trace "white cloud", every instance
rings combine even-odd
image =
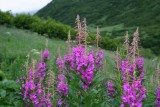
[[[37,10],[43,7],[48,4],[51,0],[0,0],[0,10],[5,11],[11,10],[13,13],[27,12]]]

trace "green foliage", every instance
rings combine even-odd
[[[81,86],[82,84],[78,81],[81,80],[81,76],[76,74],[75,71],[70,71],[70,74],[72,74],[72,77],[70,77],[70,76],[66,74],[67,76],[69,91],[68,95],[66,100],[69,105],[73,107],[94,107],[101,106],[106,107],[109,105],[107,104],[104,106],[101,104],[107,101],[105,101],[106,95],[107,97],[106,90],[107,88],[105,84],[106,79],[102,74],[104,73],[100,72],[95,72],[94,77],[95,75],[95,77],[91,85],[90,84],[90,89],[86,91],[87,90],[84,90]]]
[[[54,20],[50,18],[46,19],[48,20],[40,20],[34,21],[31,25],[31,30],[35,32],[38,32],[40,34],[47,34],[49,38],[57,38],[65,40],[67,39],[68,31],[71,30],[71,34],[73,34],[73,31],[71,27],[63,25],[64,24],[59,23]]]
[[[100,37],[99,43],[99,47],[100,47],[107,50],[115,51],[117,47],[120,47],[121,45],[121,44],[118,40],[112,39],[108,37],[102,37],[104,36]],[[92,34],[87,38],[87,42],[88,40],[90,45],[95,45],[96,43],[95,38],[97,37],[93,34]]]
[[[33,17],[32,15],[26,14],[17,14],[14,19],[14,24],[17,28],[30,29],[31,29],[31,26],[33,22],[37,22],[38,21],[38,17]]]
[[[69,26],[63,24],[52,19],[48,17],[48,19],[47,20],[39,18],[40,17],[29,15],[31,14],[16,14],[16,16],[14,16],[9,12],[4,12],[0,11],[0,25],[14,26],[18,28],[24,29],[36,32],[43,35],[43,34],[48,35],[49,38],[57,38],[65,40],[67,39],[68,31],[70,31],[73,37],[74,34],[73,29]]]
[[[4,81],[0,81],[0,106],[3,107],[9,107],[7,106],[12,107],[24,107],[24,105],[21,99],[21,95],[20,97],[19,92],[20,87],[15,81],[9,80],[2,80]]]
[[[4,80],[5,78],[5,76],[4,71],[3,73],[0,69],[0,81]]]
[[[146,58],[152,59],[154,56],[155,58],[155,56],[151,50],[146,48],[147,49],[142,49],[140,52],[141,55]]]
[[[5,12],[2,12],[0,9],[0,25],[4,25],[11,26],[13,25],[13,16],[9,11]]]
[[[20,15],[16,15],[16,17],[14,19],[14,23],[17,28],[22,28],[30,30],[38,33],[44,35],[42,34],[47,34],[49,38],[56,38],[63,39],[67,39],[67,35],[69,30],[71,30],[72,35],[73,33],[72,28],[66,25],[64,25],[50,18],[49,18],[46,20],[41,19],[35,16],[28,15],[24,14],[18,14]]]
[[[117,41],[113,39],[111,39],[107,37],[102,37],[101,40],[100,48],[101,47],[105,49],[112,50],[112,51],[116,50],[117,47],[120,47],[120,45],[118,45],[118,41]]]

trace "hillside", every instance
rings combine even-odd
[[[52,2],[47,5],[47,6],[40,10],[37,14],[44,17],[50,16],[62,22],[67,24],[74,25],[74,20],[77,14],[80,14],[80,16],[85,17],[86,17],[89,24],[93,23],[93,21],[96,21],[96,25],[104,26],[109,25],[113,25],[121,23],[123,23],[128,26],[135,26],[142,25],[144,26],[149,24],[153,24],[160,21],[160,13],[159,15],[160,9],[160,1],[158,0],[150,1],[152,0],[126,0],[128,1],[122,0],[74,0],[53,0]],[[153,18],[154,20],[149,20]]]
[[[23,66],[27,60],[27,57],[26,57],[30,52],[30,56],[37,57],[39,56],[38,52],[45,49],[45,47],[46,37],[43,36],[33,32],[27,30],[23,30],[14,28],[9,28],[2,26],[0,26],[0,70],[5,71],[6,74],[9,79],[17,79],[21,74],[24,68],[24,66]],[[65,46],[65,42],[61,40],[55,39],[49,39],[48,42],[48,49],[50,50],[51,54],[51,58],[54,59],[54,56],[52,56],[57,54],[58,47],[62,48],[61,49],[61,52],[64,52],[66,47]],[[38,54],[34,54],[34,52],[36,53]]]
[[[92,32],[95,32],[95,29],[97,25],[100,27],[101,34],[105,36],[105,35],[111,38],[115,38],[120,40],[121,41],[123,37],[118,37],[124,35],[126,30],[129,30],[132,34],[134,29],[138,26],[140,27],[140,31],[141,37],[142,46],[147,49],[151,49],[155,54],[159,54],[160,52],[158,46],[159,48],[160,40],[160,9],[160,1],[158,0],[150,1],[152,0],[98,0],[53,0],[53,1],[39,11],[38,10],[37,15],[42,17],[45,18],[49,16],[63,23],[70,25],[75,26],[74,21],[76,17],[77,13],[78,14],[82,17],[86,17],[87,18],[87,22],[89,25]]]

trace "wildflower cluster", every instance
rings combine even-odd
[[[86,23],[86,19],[85,19],[81,22],[79,18],[79,16],[77,16],[76,22],[77,24],[76,29],[77,27],[77,32],[76,39],[78,44],[73,45],[72,47],[70,44],[70,33],[68,34],[67,47],[67,52],[63,57],[59,55],[59,56],[56,60],[56,61],[58,72],[58,83],[57,87],[60,98],[58,98],[58,103],[57,101],[58,106],[67,105],[67,104],[65,101],[65,99],[67,99],[69,92],[68,93],[68,88],[71,88],[71,90],[74,90],[73,87],[68,87],[70,82],[70,80],[76,83],[78,89],[79,87],[82,91],[82,89],[86,92],[90,89],[92,88],[91,85],[93,83],[95,71],[96,72],[100,70],[102,65],[103,52],[101,49],[99,52],[98,48],[96,51],[89,50],[87,44],[88,44],[87,39],[88,35],[89,37],[88,31],[89,33]],[[79,90],[75,90],[74,92],[81,96],[83,96],[82,92]],[[63,78],[59,79],[61,77]]]
[[[48,107],[52,107],[52,101],[51,103],[52,95],[49,91],[49,86],[46,82],[45,79],[47,75],[46,76],[47,72],[47,65],[46,61],[49,57],[49,55],[50,55],[48,50],[45,50],[43,53],[42,58],[38,63],[36,66],[34,61],[33,64],[29,69],[28,75],[27,76],[22,82],[21,93],[19,93],[23,96],[23,100],[26,101],[26,106],[30,106],[33,105],[35,107],[41,107],[43,106]]]
[[[142,58],[138,58],[136,59],[135,59],[133,63],[128,60],[125,60],[121,62],[120,68],[122,72],[123,83],[124,82],[131,81],[135,78],[142,81],[144,80],[143,76],[144,78],[144,67],[143,69],[144,59]]]
[[[72,51],[65,55],[64,56],[63,61],[61,58],[57,58],[56,62],[59,71],[66,71],[68,74],[70,70],[75,71],[75,75],[76,74],[81,76],[81,80],[80,81],[82,84],[82,88],[86,90],[88,90],[93,80],[94,76],[94,72],[99,71],[101,67],[102,64],[103,52],[102,50],[98,51],[99,50],[95,51],[87,50],[87,39],[86,39],[89,35],[88,27],[87,27],[86,23],[86,19],[84,19],[81,23],[79,15],[78,17],[77,15],[76,23],[77,23],[76,29],[77,27],[77,35],[76,37],[78,42],[78,46],[72,47]],[[69,37],[70,39],[70,35],[69,33]],[[70,41],[69,39],[68,41]]]
[[[104,77],[99,73],[97,72],[101,70],[103,55],[103,51],[98,48],[98,45],[100,37],[100,32],[97,26],[96,45],[96,50],[89,49],[87,45],[88,44],[87,39],[89,37],[89,33],[88,28],[86,24],[86,18],[81,23],[79,16],[77,16],[76,23],[77,23],[76,30],[77,30],[76,39],[78,44],[74,44],[72,47],[70,43],[71,36],[69,31],[67,43],[67,53],[63,56],[59,55],[56,59],[56,64],[57,70],[56,74],[57,78],[56,84],[53,84],[53,80],[54,76],[52,74],[51,69],[48,69],[48,60],[50,56],[50,52],[48,50],[44,50],[40,60],[36,61],[34,60],[31,66],[26,68],[27,76],[20,79],[21,83],[21,90],[20,94],[21,94],[26,104],[26,107],[53,107],[52,101],[57,101],[57,106],[65,107],[74,106],[84,106],[91,107],[95,104],[96,107],[99,104],[100,100],[104,100],[106,96],[109,96],[106,102],[110,100],[114,107],[114,103],[116,103],[115,106],[126,107],[140,107],[144,106],[142,102],[146,97],[146,89],[143,85],[144,79],[144,59],[140,57],[138,46],[139,42],[138,30],[134,33],[133,37],[133,41],[130,45],[128,31],[126,34],[125,41],[123,45],[123,49],[122,51],[117,48],[116,52],[115,61],[115,67],[117,72],[116,78],[112,79],[107,82],[107,95],[106,92],[106,85],[103,87],[101,83],[108,78]],[[156,99],[155,103],[157,107],[160,107],[160,88],[157,88]],[[55,100],[54,99],[54,94],[53,87],[57,85]],[[76,102],[72,102],[73,99]],[[102,76],[102,78],[98,77]],[[101,97],[99,100],[99,96]]]
[[[142,83],[144,79],[144,67],[143,69],[144,59],[142,58],[135,58],[140,54],[136,54],[138,50],[138,32],[137,30],[134,34],[132,45],[130,49],[132,50],[127,50],[128,55],[127,53],[125,60],[121,61],[120,68],[122,75],[122,80],[123,84],[122,89],[123,87],[123,93],[121,97],[122,99],[121,107],[127,107],[125,106],[136,107],[142,107],[142,101],[146,96],[145,94],[146,90],[142,85]],[[128,45],[128,38],[125,42],[127,43],[126,47],[130,47]],[[129,52],[131,53],[128,53]]]
[[[64,57],[64,60],[60,60],[62,61],[60,63],[59,57],[56,62],[57,62],[58,66],[58,68],[65,68],[63,69],[67,72],[69,72],[69,70],[73,70],[77,72],[74,72],[81,76],[82,87],[87,90],[89,89],[89,87],[93,80],[94,76],[94,72],[95,72],[100,69],[100,68],[102,64],[103,52],[101,51],[97,52],[99,53],[94,54],[94,52],[86,53],[85,48],[82,46],[79,46],[72,48],[72,52],[68,54],[67,53]],[[62,65],[63,61],[64,63],[62,67]],[[58,69],[60,70],[62,69]]]

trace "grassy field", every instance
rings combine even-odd
[[[47,38],[43,36],[36,33],[24,30],[22,30],[14,28],[7,28],[3,26],[0,26],[0,70],[4,71],[8,78],[11,79],[16,79],[22,74],[23,70],[23,63],[24,65],[28,57],[26,57],[29,53],[33,54],[31,50],[36,49],[39,53],[42,49],[43,50],[47,47],[45,45],[46,39]],[[158,59],[145,59],[145,83],[148,88],[152,89],[152,85],[154,88],[156,85],[153,77],[154,77],[156,69],[157,63],[158,63]],[[112,52],[104,50],[104,53],[106,61],[106,65],[104,65],[105,73],[106,71],[106,76],[110,77],[114,77],[115,72],[113,68],[114,64],[114,52]],[[51,54],[51,58],[54,59],[54,56],[58,54],[57,50],[59,46],[61,48],[61,52],[64,53],[66,48],[66,45],[64,41],[55,39],[48,39],[48,46],[47,48],[50,50]],[[36,55],[38,56],[40,56],[34,53],[34,58]]]

